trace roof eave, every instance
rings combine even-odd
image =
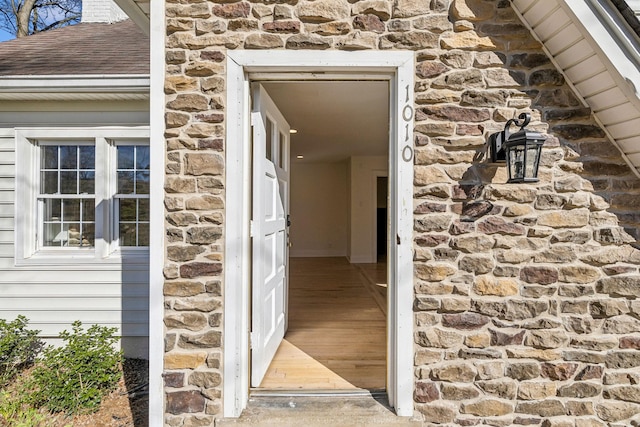
[[[0,100],[10,100],[67,99],[148,99],[150,83],[149,75],[85,75],[81,76],[67,75],[57,75],[45,76],[39,75],[37,76],[0,76]]]
[[[591,107],[595,121],[599,124],[611,142],[619,149],[622,156],[636,175],[640,176],[640,98],[637,90],[640,86],[640,75],[638,45],[624,33],[625,29],[617,23],[596,0],[513,0],[512,5],[524,23],[542,44],[543,49],[585,106]],[[617,108],[624,108],[625,118],[620,120]],[[595,67],[590,61],[597,58]],[[567,34],[571,36],[559,37]]]
[[[117,5],[129,16],[132,21],[136,23],[141,30],[147,35],[150,35],[150,19],[148,11],[145,11],[141,6],[142,3],[137,2],[134,0],[114,0]]]

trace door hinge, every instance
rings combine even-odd
[[[254,237],[255,232],[255,228],[254,221],[252,220],[250,220],[250,237]]]
[[[251,331],[249,335],[249,345],[250,349],[254,349],[254,344],[256,341],[256,333],[252,331]]]

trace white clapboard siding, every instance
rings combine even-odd
[[[3,204],[0,204],[0,218],[14,218],[14,205],[12,204],[7,203]]]
[[[0,177],[7,177],[9,178],[14,177],[15,172],[15,168],[14,164],[1,164],[0,162]]]
[[[2,289],[8,291],[2,298],[6,298],[9,293],[14,297],[19,298],[41,298],[47,300],[55,298],[61,298],[65,299],[82,297],[99,299],[106,298],[120,298],[124,296],[126,298],[147,298],[147,283],[131,284],[127,284],[123,287],[118,284],[114,283],[107,285],[101,284],[94,286],[89,286],[83,283],[71,283],[63,287],[57,286],[53,286],[49,283],[45,282],[40,283],[11,284],[13,285],[2,284]]]
[[[598,120],[605,128],[612,140],[626,157],[630,167],[635,170],[640,166],[640,100],[633,86],[640,87],[640,75],[635,64],[629,60],[625,44],[633,45],[636,36],[625,27],[619,27],[619,21],[606,16],[609,12],[595,3],[591,4],[584,0],[513,0],[512,5],[536,36],[544,45],[556,64],[573,86],[578,94],[592,110]]]
[[[79,307],[85,310],[102,310],[117,311],[124,305],[131,309],[142,310],[146,310],[148,303],[147,298],[143,296],[135,297],[126,297],[126,302],[125,304],[120,296],[91,298],[76,296],[68,297],[56,297],[56,306],[59,310],[66,311],[76,311]],[[18,307],[28,307],[32,311],[47,311],[51,309],[51,303],[48,299],[42,298],[35,298],[24,295],[17,297],[11,297],[3,296],[0,300],[0,311],[8,312]]]
[[[99,325],[117,329],[116,334],[120,335],[121,330],[126,332],[125,337],[135,338],[138,343],[137,345],[145,346],[148,335],[148,322],[140,323],[127,323],[123,324],[121,319],[116,319],[113,323],[105,322],[101,322]],[[71,331],[72,327],[68,322],[53,322],[48,320],[44,322],[29,322],[29,328],[41,331],[40,332],[39,336],[46,338],[48,343],[50,343],[52,338],[58,337],[59,333],[65,330]],[[88,327],[91,325],[83,323],[83,327]]]
[[[6,148],[8,149],[0,149],[0,164],[4,164],[13,165],[15,164],[15,155],[14,151],[10,148]]]
[[[7,271],[3,271],[0,275],[0,284],[5,284],[10,287],[17,283],[23,286],[27,286],[32,283],[43,283],[62,284],[69,283],[71,278],[77,278],[71,282],[78,281],[84,283],[86,287],[108,285],[114,283],[119,284],[122,280],[126,283],[148,283],[148,272],[136,270],[130,271],[123,271],[116,266],[109,270],[101,269],[98,267],[93,268],[77,264],[66,267],[45,267],[45,276],[41,270],[30,267],[32,266],[17,268]],[[96,274],[90,274],[93,270]]]
[[[89,325],[94,324],[116,324],[120,322],[141,324],[146,322],[147,310],[128,310],[120,312],[116,310],[59,310],[56,314],[56,321],[62,323],[70,324],[79,319],[83,321],[83,324]],[[51,315],[50,311],[33,310],[17,310],[7,310],[2,312],[9,318],[14,318],[21,314],[26,314],[32,324],[46,323],[51,320]]]
[[[12,243],[6,243],[0,242],[0,257],[13,257],[14,255],[14,248]],[[0,272],[0,276],[5,276],[3,275],[7,272]]]
[[[14,197],[14,192],[15,191],[11,190],[4,189],[0,187],[0,203],[13,203]]]
[[[117,328],[126,355],[134,357],[148,357],[148,326],[149,280],[148,263],[134,264],[126,260],[121,263],[70,264],[49,266],[43,265],[16,266],[14,245],[15,233],[14,205],[15,195],[15,142],[13,129],[0,128],[0,319],[12,319],[19,315],[25,315],[29,320],[29,327],[41,331],[40,335],[50,343],[60,342],[56,338],[61,331],[70,330],[73,322],[79,319],[86,328],[93,324]],[[28,120],[37,123],[35,115]]]

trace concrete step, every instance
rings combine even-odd
[[[274,396],[266,395],[251,398],[247,407],[238,419],[218,419],[215,425],[221,427],[360,427],[373,426],[398,427],[422,427],[422,422],[418,419],[398,417],[389,406],[385,396],[359,395],[330,395]]]

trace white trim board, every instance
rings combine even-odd
[[[249,83],[255,74],[258,79],[266,79],[272,72],[279,79],[327,79],[328,72],[334,80],[359,79],[374,75],[378,79],[390,79],[390,150],[389,154],[390,202],[390,219],[389,260],[394,260],[389,269],[388,381],[387,391],[390,403],[400,416],[413,416],[413,351],[406,351],[413,348],[413,321],[412,317],[413,281],[412,247],[413,117],[414,53],[401,51],[385,52],[324,52],[302,51],[229,51],[227,55],[227,68],[226,201],[224,288],[223,292],[225,309],[223,361],[223,417],[238,417],[247,404],[249,393],[249,337],[250,242],[249,231],[250,209],[250,161],[249,134],[250,98]]]
[[[164,348],[165,331],[164,326],[164,296],[163,292],[164,280],[163,272],[165,256],[164,241],[165,232],[164,211],[165,147],[165,122],[164,118],[165,108],[164,82],[165,78],[165,0],[154,0],[150,9],[150,116],[150,162],[155,167],[151,168],[150,201],[149,293],[149,426],[164,426],[164,392],[163,388]]]
[[[80,75],[74,76],[68,75],[33,76],[0,76],[0,100],[144,100],[148,99],[150,80],[149,75]]]

